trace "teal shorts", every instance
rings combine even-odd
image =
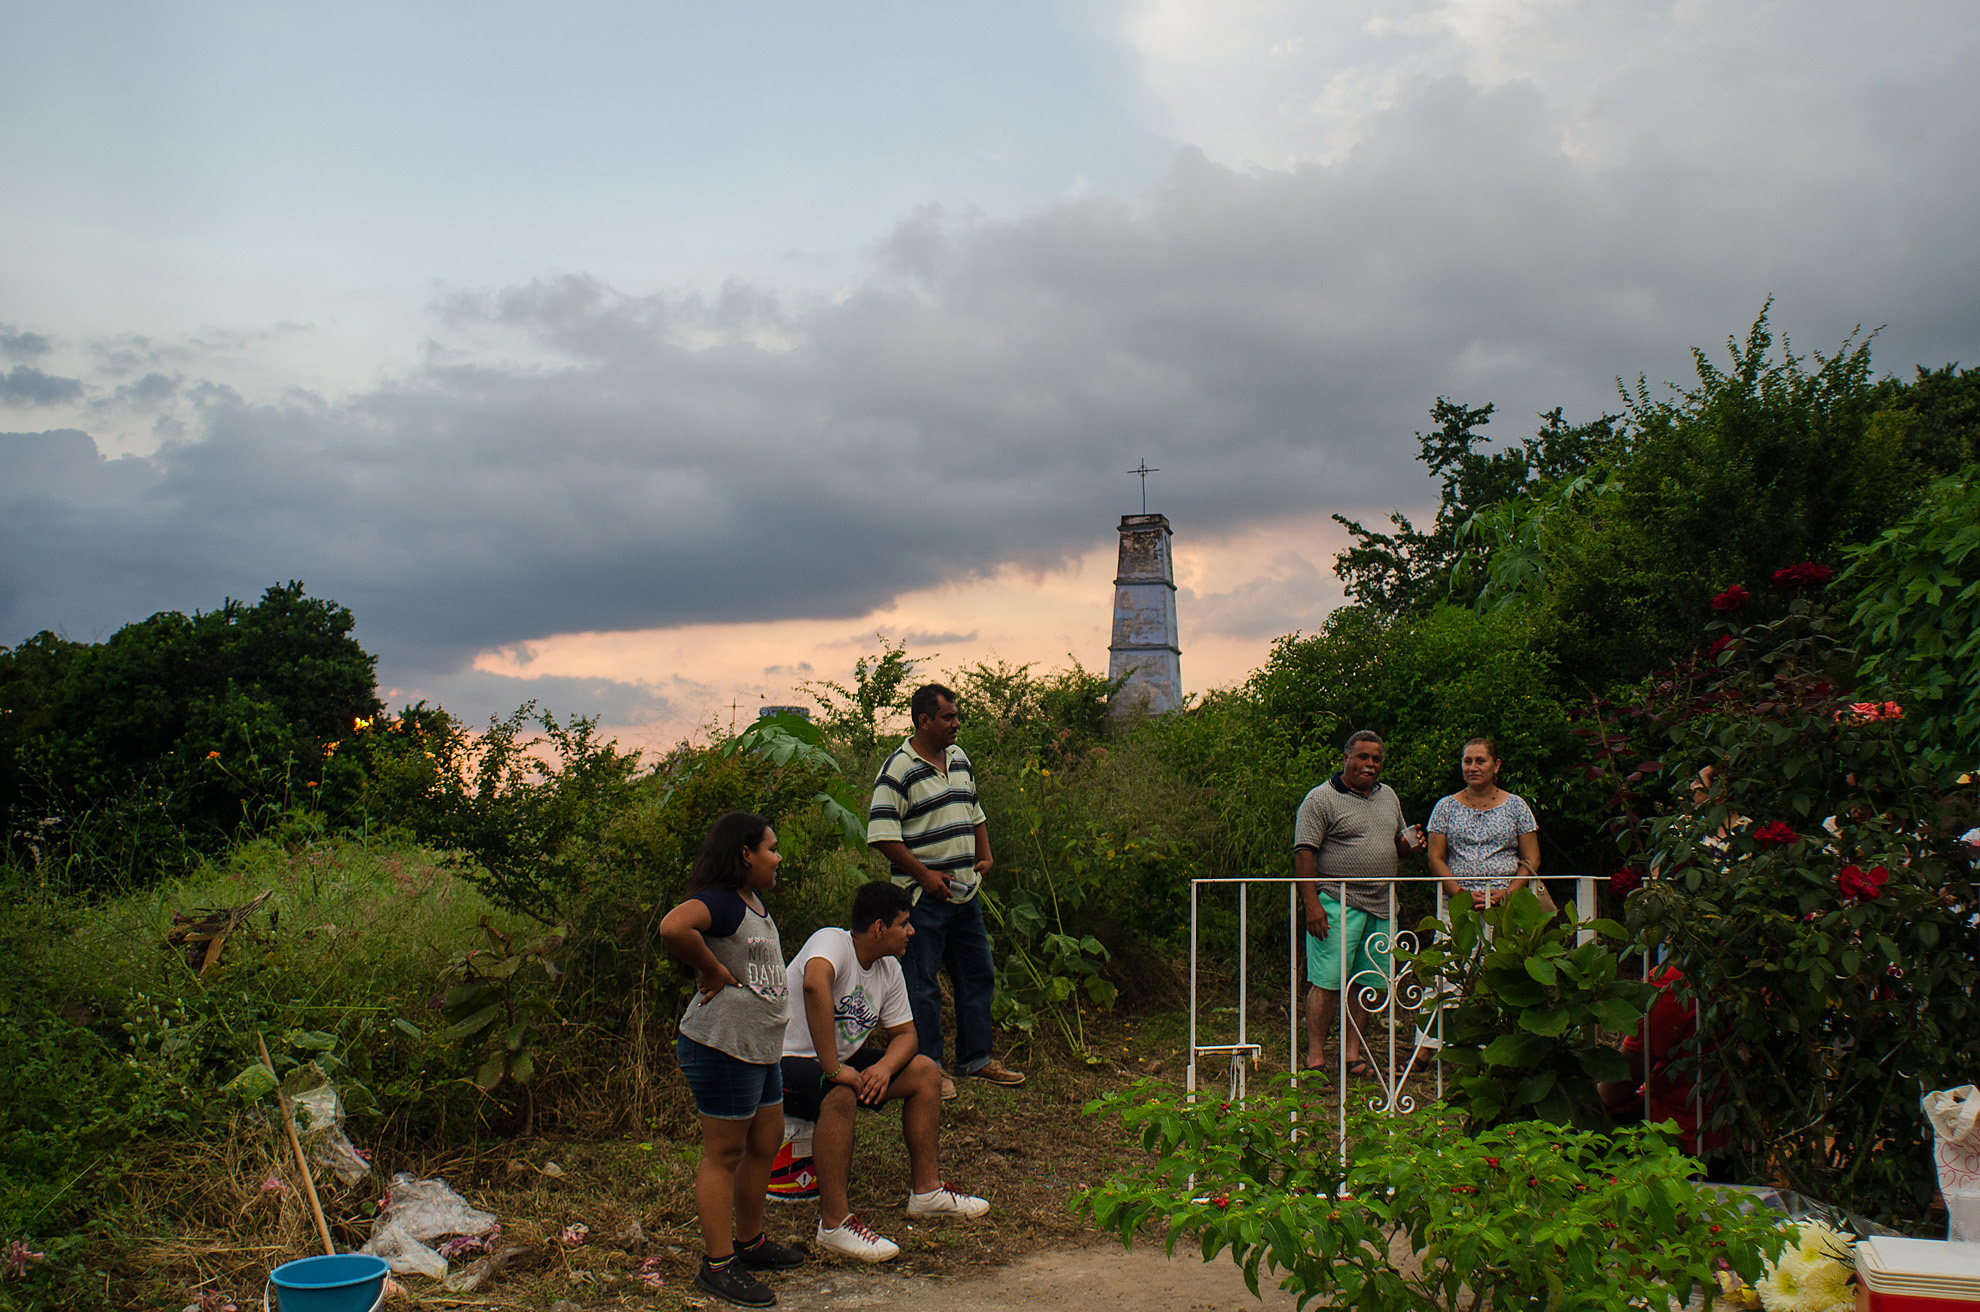
[[[1386,991],[1390,970],[1389,945],[1392,941],[1392,921],[1350,906],[1343,910],[1337,902],[1321,893],[1319,902],[1329,921],[1329,934],[1322,940],[1309,933],[1305,934],[1306,968],[1309,987],[1339,992],[1342,980],[1341,945],[1345,940],[1351,945],[1347,970],[1351,990],[1371,986]]]

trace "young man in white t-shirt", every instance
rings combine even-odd
[[[786,1115],[816,1122],[812,1149],[822,1211],[814,1241],[824,1248],[869,1262],[889,1261],[901,1251],[897,1245],[874,1232],[850,1212],[847,1195],[856,1108],[903,1100],[903,1129],[912,1176],[907,1215],[977,1218],[990,1210],[987,1201],[952,1190],[941,1180],[936,1152],[941,1110],[941,1071],[931,1059],[921,1055],[900,959],[914,930],[909,921],[911,894],[888,881],[864,885],[853,901],[851,929],[826,928],[815,932],[786,966],[792,1006],[784,1044],[783,1070]],[[889,1041],[883,1052],[862,1047],[874,1028],[884,1028]]]

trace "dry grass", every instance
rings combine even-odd
[[[326,1184],[323,1199],[338,1244],[355,1248],[367,1238],[370,1205],[395,1171],[445,1179],[473,1203],[499,1216],[505,1238],[535,1245],[543,1260],[472,1294],[452,1295],[433,1282],[410,1277],[404,1308],[545,1308],[562,1299],[584,1307],[674,1308],[700,1301],[690,1282],[701,1248],[691,1191],[700,1146],[685,1091],[671,1062],[662,1060],[649,1073],[657,1113],[640,1132],[485,1139],[472,1147],[432,1153],[376,1144],[378,1175],[354,1191]],[[1081,1116],[1085,1103],[1144,1074],[1180,1083],[1186,1016],[1167,1012],[1143,1018],[1088,1017],[1091,1048],[1108,1059],[1093,1069],[1041,1043],[1009,1055],[1031,1078],[1016,1091],[965,1079],[943,1115],[942,1170],[952,1184],[992,1200],[992,1214],[977,1223],[908,1224],[904,1211],[908,1174],[896,1108],[861,1115],[852,1186],[852,1207],[904,1249],[889,1271],[922,1276],[957,1276],[990,1269],[1029,1254],[1102,1241],[1067,1205],[1076,1189],[1099,1181],[1139,1151],[1114,1123]],[[273,1138],[261,1122],[244,1116],[226,1142],[199,1149],[161,1147],[124,1182],[153,1236],[134,1245],[112,1283],[116,1306],[179,1309],[202,1288],[221,1291],[245,1309],[255,1303],[269,1267],[317,1250],[304,1200],[294,1190],[264,1191],[262,1182],[279,1173]],[[817,1206],[771,1204],[766,1223],[774,1238],[809,1241]],[[1260,1072],[1283,1069],[1284,1005],[1258,1003],[1252,1028],[1277,1050]],[[611,1099],[603,1094],[571,1097],[557,1124],[608,1123]],[[564,1246],[558,1238],[574,1222],[589,1228],[584,1244]],[[653,1290],[638,1280],[649,1260],[665,1283]],[[1411,1080],[1412,1093],[1427,1102],[1426,1081]],[[367,1130],[361,1119],[349,1128],[362,1145]],[[1330,1086],[1320,1099],[1328,1109],[1337,1095]],[[1204,1073],[1213,1089],[1221,1073]]]
[[[409,1277],[406,1307],[545,1308],[561,1298],[587,1308],[688,1306],[701,1246],[691,1192],[700,1145],[676,1071],[662,1062],[651,1076],[663,1113],[640,1134],[490,1140],[466,1149],[422,1153],[379,1147],[376,1176],[355,1190],[321,1181],[325,1211],[339,1246],[357,1247],[367,1238],[370,1207],[395,1171],[445,1179],[473,1203],[499,1216],[504,1237],[538,1245],[546,1261],[472,1294],[452,1295],[433,1282]],[[1133,1150],[1117,1126],[1080,1116],[1087,1100],[1124,1085],[1151,1059],[1167,1074],[1181,1074],[1170,1040],[1137,1040],[1132,1022],[1105,1017],[1088,1023],[1097,1050],[1118,1054],[1122,1064],[1090,1069],[1061,1052],[1019,1051],[1031,1079],[1017,1091],[966,1080],[944,1113],[942,1172],[957,1187],[992,1199],[991,1215],[977,1223],[908,1223],[904,1213],[908,1175],[896,1106],[860,1117],[852,1191],[853,1208],[904,1249],[890,1269],[918,1275],[952,1275],[995,1266],[1037,1250],[1090,1243],[1097,1237],[1068,1207],[1073,1190],[1101,1179]],[[257,1304],[269,1268],[318,1249],[306,1204],[295,1188],[263,1189],[272,1176],[292,1184],[265,1123],[244,1116],[226,1141],[200,1147],[159,1145],[123,1182],[148,1235],[131,1245],[112,1277],[110,1299],[116,1306],[181,1309],[201,1290],[219,1291],[245,1308]],[[809,1242],[817,1205],[770,1205],[765,1227],[776,1237]],[[589,1228],[583,1245],[560,1244],[560,1233],[576,1222]],[[637,1277],[651,1259],[665,1283],[651,1290]],[[348,1127],[363,1147],[362,1121]]]

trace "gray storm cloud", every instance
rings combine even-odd
[[[1856,323],[1887,324],[1877,355],[1887,369],[1975,356],[1980,326],[1971,226],[1976,183],[1956,162],[1980,143],[1971,96],[1948,95],[1922,135],[1886,104],[1865,125],[1876,186],[1842,186],[1834,169],[1791,175],[1678,157],[1660,146],[1577,163],[1542,92],[1522,81],[1487,90],[1450,76],[1414,85],[1339,162],[1280,171],[1226,169],[1187,149],[1141,197],[1072,199],[1010,219],[917,212],[878,246],[870,275],[838,299],[791,305],[744,286],[696,298],[629,295],[583,274],[443,301],[428,356],[389,385],[347,398],[246,399],[181,360],[174,376],[80,378],[77,388],[126,408],[177,405],[192,421],[150,455],[107,460],[75,429],[0,435],[0,642],[52,627],[87,638],[164,607],[207,607],[293,576],[354,608],[363,638],[400,682],[460,669],[474,652],[559,632],[866,612],[899,592],[1013,561],[1045,564],[1103,541],[1134,493],[1124,470],[1142,455],[1163,468],[1150,500],[1188,532],[1213,533],[1292,511],[1374,513],[1427,499],[1410,436],[1436,395],[1501,405],[1494,435],[1521,436],[1532,412],[1563,403],[1576,418],[1615,408],[1614,377],[1682,378],[1688,349],[1742,330],[1771,293],[1798,346],[1833,347]],[[1222,597],[1234,632],[1270,631],[1269,587]],[[25,328],[6,339],[37,355],[47,346]]]

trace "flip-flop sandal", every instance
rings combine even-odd
[[[1325,1081],[1330,1081],[1332,1077],[1331,1069],[1323,1064],[1312,1064],[1302,1066],[1299,1071],[1300,1076],[1316,1076]]]
[[[1364,1059],[1358,1058],[1345,1064],[1343,1069],[1346,1076],[1351,1079],[1376,1080],[1381,1078],[1377,1069]]]

